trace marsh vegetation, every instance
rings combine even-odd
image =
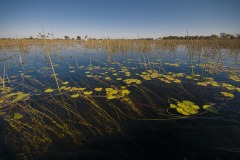
[[[240,60],[239,56],[240,46],[240,39],[164,40],[91,40],[86,41],[70,40],[30,39],[26,40],[16,39],[0,40],[0,100],[1,144],[2,148],[6,148],[19,159],[36,157],[59,145],[83,146],[94,139],[108,135],[124,134],[124,124],[135,121],[169,121],[174,122],[182,119],[186,120],[207,119],[210,123],[212,119],[219,118],[239,124],[240,102]],[[237,147],[232,139],[227,143],[223,142],[220,144],[231,150]],[[210,145],[209,150],[217,146]],[[1,155],[3,158],[8,155]]]

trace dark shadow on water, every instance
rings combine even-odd
[[[12,149],[9,147],[7,145],[4,140],[4,138],[5,134],[3,134],[4,132],[4,127],[5,129],[7,125],[0,117],[0,134],[1,132],[0,137],[0,160],[14,160],[16,156]]]
[[[200,117],[193,119],[187,119],[163,121],[129,121],[125,123],[125,130],[123,135],[114,135],[102,137],[88,141],[82,147],[66,146],[59,147],[58,149],[51,151],[36,159],[42,160],[47,159],[70,159],[93,160],[156,160],[160,159],[203,160],[236,160],[240,159],[240,119],[237,120],[230,117],[209,117],[201,118]]]

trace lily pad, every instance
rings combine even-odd
[[[118,98],[114,95],[108,95],[107,98],[108,99],[110,100]]]
[[[200,109],[200,107],[199,106],[194,104],[195,105],[191,105],[192,108],[196,109]]]
[[[170,104],[170,108],[176,108],[178,107],[174,104]]]
[[[95,88],[94,90],[98,92],[102,91],[104,89],[100,88]]]
[[[105,91],[108,92],[112,91],[114,89],[112,88],[105,88]]]
[[[86,77],[90,78],[94,76],[91,74],[90,75],[86,75]]]
[[[49,88],[44,91],[46,93],[50,93],[54,91],[53,89]]]
[[[121,93],[124,95],[126,95],[130,94],[130,91],[127,89],[123,89]]]
[[[214,107],[211,105],[203,105],[203,109],[204,109],[212,113],[214,113],[219,114],[218,110]]]
[[[220,93],[226,97],[233,98],[234,98],[234,95],[230,93],[226,92],[222,92]]]
[[[79,97],[79,94],[75,94],[71,95],[72,98],[76,98]]]
[[[66,85],[70,83],[67,81],[62,83],[64,85]]]
[[[86,89],[86,87],[82,88],[77,88],[77,90],[82,91]]]
[[[181,80],[177,79],[176,79],[172,82],[177,83],[181,83]]]
[[[94,92],[90,91],[86,91],[85,90],[84,95],[90,95]]]
[[[118,92],[118,90],[114,90],[116,89],[112,90],[111,90],[109,94],[117,94]]]
[[[184,100],[183,103],[187,105],[194,105],[194,103],[190,101],[186,100]]]
[[[186,113],[182,108],[176,108],[178,112],[182,114],[187,116],[190,115],[187,111]]]

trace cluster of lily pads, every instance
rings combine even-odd
[[[118,99],[126,96],[130,94],[130,91],[124,86],[123,85],[120,89],[116,87],[114,88],[108,87],[110,88],[105,88],[105,97],[110,100],[113,99]],[[65,91],[76,92],[70,96],[73,98],[76,98],[80,96],[89,96],[93,94],[94,92],[89,90],[87,91],[86,92],[86,87],[72,87],[62,86],[60,89],[60,90]],[[104,89],[101,87],[97,87],[93,89],[95,90],[93,91],[98,92],[102,92]],[[46,93],[50,93],[58,89],[56,89],[49,88],[44,91]],[[61,84],[68,84],[68,82],[64,82]],[[93,95],[93,97],[98,97],[97,95]]]
[[[123,86],[124,87],[120,87],[122,88],[120,89],[106,88],[105,90],[106,92],[106,96],[108,100],[109,98],[109,100],[122,98],[128,96],[130,93],[130,91]]]
[[[213,86],[214,87],[222,87],[228,90],[229,91],[235,91],[235,90],[239,92],[240,92],[240,87],[237,87],[231,84],[225,83],[220,83],[216,81],[215,82],[213,78],[205,78],[207,79],[203,82],[197,82],[197,85],[203,86],[205,87],[209,85]],[[234,95],[232,93],[226,92],[219,92],[226,97],[230,98],[234,98]]]
[[[228,77],[234,81],[239,82],[240,82],[240,76],[234,75],[236,74],[232,74]]]
[[[97,66],[91,65],[84,67],[83,65],[77,68],[81,69],[85,69],[85,76],[88,78],[92,78],[102,80],[108,83],[117,82],[117,80],[120,85],[122,81],[123,82],[128,85],[141,85],[145,81],[149,81],[153,79],[156,79],[168,84],[173,83],[177,84],[181,84],[184,78],[189,79],[195,80],[197,85],[205,87],[209,86],[216,87],[221,87],[225,88],[230,91],[234,91],[235,90],[240,92],[240,88],[228,83],[221,83],[214,80],[214,78],[210,77],[203,78],[202,75],[198,74],[186,75],[185,73],[161,72],[160,74],[160,70],[155,70],[154,67],[145,70],[145,71],[141,70],[139,71],[140,67],[135,67],[125,66],[116,61],[108,61],[103,63],[105,66]],[[62,86],[59,90],[65,91],[76,92],[70,96],[73,98],[76,98],[80,96],[95,96],[96,92],[100,92],[105,89],[101,87],[94,88],[94,90],[86,90],[86,87],[82,87],[80,88],[76,87],[72,87]],[[113,99],[122,97],[121,94],[122,91],[119,89],[117,90],[113,89],[113,91],[106,91],[105,95],[109,99]],[[228,98],[234,98],[234,94],[227,92],[221,92],[219,93]],[[174,67],[178,67],[182,62],[172,63],[166,62],[163,64]],[[236,75],[230,74],[229,78],[237,82],[238,82],[240,78]],[[209,64],[201,65],[200,64],[197,66],[206,67],[212,67],[213,64]],[[126,64],[133,62],[133,59],[122,62]],[[50,88],[45,90],[45,92],[52,92],[55,90]],[[154,62],[149,62],[150,63],[145,66],[159,64]],[[66,85],[70,82],[63,82],[62,85]],[[143,79],[138,79],[138,76],[142,78]],[[144,63],[140,63],[138,64],[144,65]],[[68,68],[72,69],[75,67],[70,67]],[[178,109],[180,113],[182,109]],[[195,110],[191,109],[192,113]],[[134,72],[130,71],[134,69]]]
[[[131,79],[127,79],[123,80],[125,83],[129,85],[133,83],[136,84],[141,84],[142,83],[141,80],[136,79],[132,78]]]
[[[170,108],[176,109],[177,112],[183,115],[188,116],[198,114],[200,109],[200,108],[201,107],[193,102],[186,100],[182,100],[184,101],[179,101],[175,104],[171,103],[170,106]],[[210,104],[205,104],[207,105],[203,105],[202,108],[210,112],[214,113],[218,113],[218,111],[214,106]]]
[[[140,84],[143,82],[139,79],[135,78],[128,78],[126,79],[122,78],[123,76],[128,77],[132,76],[131,72],[129,71],[129,67],[123,66],[122,65],[119,71],[117,71],[114,67],[104,68],[104,67],[100,69],[107,70],[107,71],[99,73],[101,75],[93,74],[93,72],[90,72],[88,67],[88,71],[85,72],[87,78],[102,78],[103,75],[107,75],[108,76],[104,77],[104,80],[113,80],[122,81],[129,85],[130,84]],[[143,80],[147,80],[148,81],[154,79],[158,79],[163,82],[168,83],[181,83],[181,79],[179,79],[185,75],[184,73],[175,73],[169,72],[165,74],[163,73],[164,74],[159,73],[159,71],[152,69],[148,69],[150,70],[143,71],[139,74],[140,73],[135,72],[135,76],[140,76]],[[124,74],[120,77],[114,78],[109,76],[111,71],[113,76],[117,76],[122,73]],[[135,70],[137,68],[133,67],[132,66],[131,70]]]
[[[83,95],[90,95],[94,92],[90,91],[85,91],[86,89],[86,87],[71,87],[64,86],[60,87],[60,90],[64,91],[68,91],[72,92],[77,91],[83,93]],[[44,92],[46,93],[50,93],[58,89],[47,88]],[[79,97],[80,94],[74,94],[70,97],[75,98]]]
[[[179,78],[183,77],[186,74],[182,73],[175,73],[169,72],[165,74],[162,74],[160,73],[156,70],[147,70],[147,72],[145,72],[145,71],[140,74],[141,77],[145,80],[158,79],[163,82],[168,83],[173,83],[171,82],[177,83],[181,83],[181,80]]]
[[[190,101],[186,100],[185,100],[181,102],[180,101],[176,103],[178,104],[174,105],[176,104],[170,104],[170,108],[175,108],[177,112],[178,112],[184,115],[193,115],[198,113],[200,108],[199,106]]]

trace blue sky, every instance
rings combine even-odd
[[[219,34],[220,32],[231,33],[231,34],[240,33],[240,0],[64,0],[0,0],[0,38],[9,37],[13,38],[18,37],[27,37],[31,36],[36,37],[39,32],[42,32],[42,27],[46,33],[53,31],[55,38],[62,38],[66,35],[76,38],[77,34],[84,38],[84,35],[89,35],[89,37],[104,38],[110,37],[113,38],[137,38],[138,36],[143,38],[148,37],[153,37],[153,38],[172,35],[182,36],[186,36],[186,27],[191,35],[202,35]]]

